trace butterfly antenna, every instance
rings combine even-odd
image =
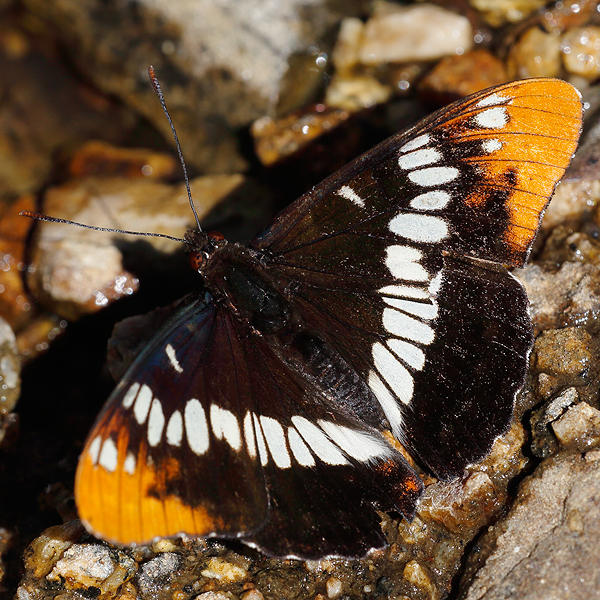
[[[110,232],[122,234],[149,237],[159,237],[179,242],[186,243],[184,239],[179,238],[165,234],[156,233],[140,232],[131,231],[118,229],[93,226],[73,221],[58,218],[31,211],[25,210],[19,213],[19,215],[42,221],[72,225],[83,228],[99,231]]]
[[[174,139],[182,168],[183,170],[186,187],[190,205],[196,221],[199,232],[202,231],[199,220],[192,198],[186,166],[181,149],[177,133],[167,108],[162,90],[154,70],[153,66],[149,66],[148,72],[152,85],[171,128]]]

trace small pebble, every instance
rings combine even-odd
[[[583,76],[591,80],[596,78],[600,73],[600,27],[589,26],[587,27],[579,27],[573,28],[566,33],[563,40],[563,63],[568,72],[574,74]]]
[[[365,23],[362,43],[359,55],[361,63],[373,66],[391,63],[432,60],[448,55],[461,54],[471,49],[473,42],[473,32],[468,19],[456,13],[432,4],[424,3],[403,7],[390,3],[382,2],[377,5],[376,13]]]

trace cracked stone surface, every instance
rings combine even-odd
[[[479,564],[485,562],[471,583],[463,580],[461,599],[466,600],[502,600],[515,597],[520,600],[600,598],[600,531],[600,450],[593,450],[584,455],[562,455],[546,460],[520,487],[517,501],[505,520],[489,531],[479,544],[479,552],[473,553]],[[467,567],[467,576],[476,565],[472,561]]]

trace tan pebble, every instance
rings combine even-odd
[[[575,376],[579,375],[588,369],[593,359],[591,351],[592,339],[585,329],[578,327],[568,327],[561,329],[553,329],[542,332],[535,341],[536,359],[536,368],[551,375],[564,375]]]
[[[352,111],[359,111],[387,101],[392,96],[392,91],[391,86],[387,86],[381,83],[375,78],[367,75],[355,76],[348,76],[336,74],[333,77],[327,89],[325,100],[326,105]]]
[[[213,579],[231,581],[236,581],[245,578],[247,575],[247,568],[237,565],[236,565],[218,557],[214,557],[209,560],[206,568],[201,572],[202,576]]]
[[[507,23],[513,23],[521,21],[530,14],[547,4],[547,0],[468,0],[471,7],[478,11],[488,23],[494,27],[498,27]]]
[[[264,597],[262,593],[257,589],[250,589],[242,594],[241,599],[244,600],[263,600]]]
[[[360,19],[356,18],[347,18],[342,20],[337,40],[332,53],[332,61],[335,68],[338,73],[348,72],[357,65],[359,58],[359,46],[362,36],[364,25]]]
[[[563,447],[574,449],[581,451],[600,445],[600,412],[585,402],[581,402],[572,407],[556,421],[552,424],[552,428],[560,443]]]
[[[153,542],[152,547],[153,552],[158,553],[172,552],[178,549],[178,547],[173,540],[169,539],[161,539]]]
[[[560,40],[559,36],[553,33],[545,33],[536,27],[532,27],[522,35],[511,49],[508,57],[507,64],[511,79],[538,77],[555,77],[560,73],[561,65]]]
[[[403,576],[405,580],[419,588],[425,590],[430,593],[434,592],[434,587],[429,577],[423,567],[415,560],[414,560],[407,563],[404,569]]]
[[[472,28],[468,19],[457,13],[432,4],[425,3],[404,7],[388,2],[379,2],[373,15],[365,24],[362,43],[359,54],[361,63],[371,66],[393,63],[432,60],[448,55],[461,54],[471,49],[473,42]]]
[[[328,598],[333,599],[338,598],[342,593],[343,586],[342,581],[335,577],[330,577],[326,583],[326,589]]]
[[[580,75],[589,79],[595,79],[600,73],[600,27],[589,26],[587,27],[577,27],[573,28],[566,33],[563,40],[563,62],[566,68],[570,73]]]

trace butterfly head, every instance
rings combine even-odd
[[[215,250],[226,245],[227,241],[221,233],[213,231],[207,232],[190,230],[185,234],[185,239],[189,253],[189,262],[193,269],[201,274],[208,263],[210,257]]]

